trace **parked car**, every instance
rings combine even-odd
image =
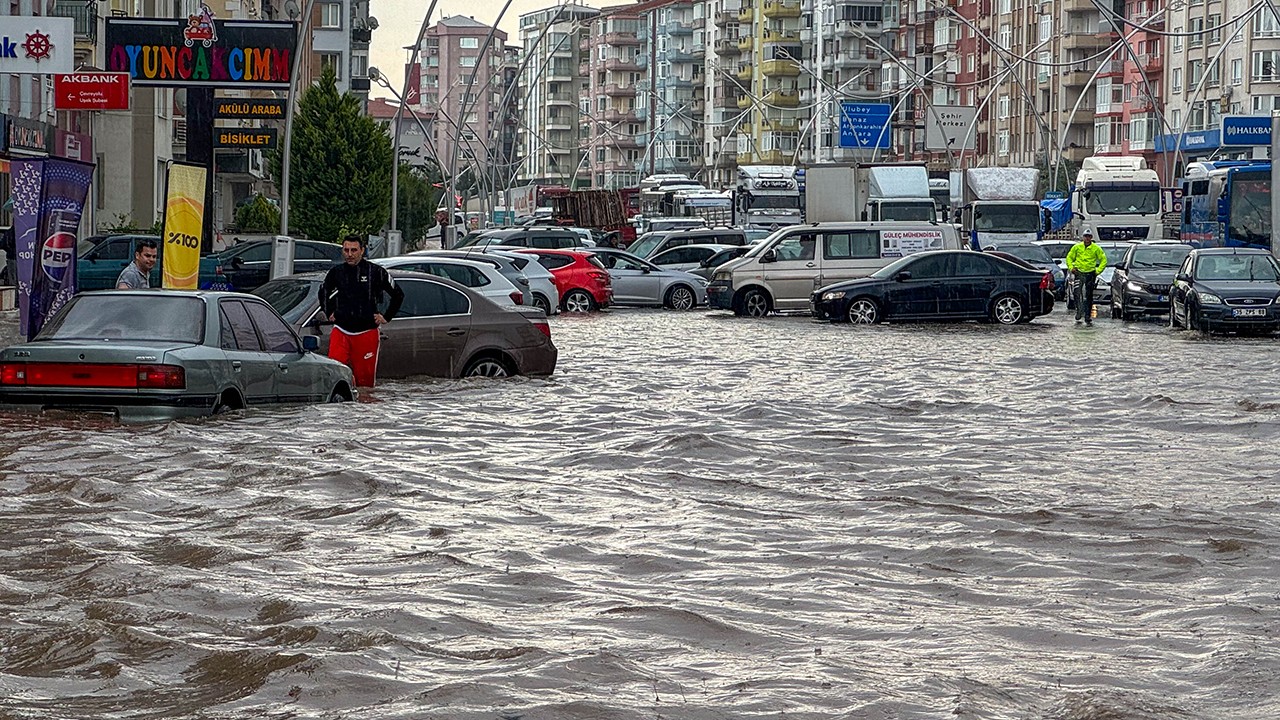
[[[748,246],[729,246],[714,255],[700,262],[697,268],[689,270],[689,272],[710,282],[716,269],[744,255],[752,248]]]
[[[391,269],[392,276],[406,294],[398,316],[380,328],[381,339],[377,369],[378,378],[401,378],[421,375],[450,378],[472,376],[547,375],[553,373],[559,353],[552,342],[546,318],[533,308],[508,309],[500,307],[475,291],[440,277]],[[320,313],[318,294],[324,273],[308,273],[272,280],[253,292],[271,304],[304,337],[317,336],[320,348],[326,352],[331,326]]]
[[[560,301],[559,294],[553,275],[535,259],[525,254],[514,252],[514,249],[502,249],[502,246],[485,247],[483,255],[507,262],[522,272],[526,278],[529,296],[525,303],[541,309],[548,316],[558,313]]]
[[[80,254],[77,260],[77,291],[85,291],[114,289],[118,278],[123,269],[133,261],[137,241],[147,239],[155,241],[161,257],[149,275],[149,279],[151,287],[160,287],[162,280],[163,244],[158,236],[125,234],[119,235],[99,236],[101,240]]]
[[[923,251],[939,249],[962,249],[962,244],[955,225],[923,222],[846,222],[788,226],[763,242],[751,247],[746,254],[717,268],[707,291],[711,307],[733,310],[738,315],[762,317],[773,311],[808,311],[812,289],[844,280],[867,276],[904,256]]]
[[[544,249],[566,249],[587,247],[587,242],[581,235],[568,229],[534,226],[530,227],[503,228],[489,230],[473,235],[469,235],[456,245],[454,249],[495,245]]]
[[[1023,242],[996,242],[985,245],[983,250],[998,250],[1018,257],[1036,267],[1052,274],[1054,285],[1055,298],[1064,299],[1066,295],[1067,276],[1064,269],[1058,265],[1047,249],[1038,243],[1022,241]]]
[[[107,413],[125,422],[163,420],[212,414],[253,406],[281,403],[341,402],[356,397],[351,369],[314,352],[315,341],[301,339],[269,305],[254,296],[232,293],[142,290],[79,293],[44,326],[35,340],[0,350],[0,408],[26,411],[69,410]]]
[[[1113,280],[1116,266],[1121,262],[1130,248],[1135,244],[1131,242],[1117,242],[1105,241],[1096,244],[1106,253],[1107,265],[1098,275],[1095,286],[1094,299],[1094,305],[1101,307],[1109,306],[1111,302]]]
[[[726,249],[740,246],[735,246],[708,244],[697,244],[670,248],[652,256],[647,260],[666,269],[689,272],[701,268],[702,264]],[[746,246],[743,246],[742,254],[746,252]]]
[[[693,244],[712,244],[742,246],[748,244],[744,231],[736,228],[699,228],[691,229],[646,232],[626,249],[638,257],[648,259],[670,248]]]
[[[1205,332],[1220,331],[1270,332],[1280,327],[1280,314],[1275,301],[1280,294],[1280,266],[1268,250],[1248,248],[1207,248],[1191,250],[1176,273],[1171,290],[1171,325],[1175,328],[1195,328]]]
[[[524,249],[516,252],[534,255],[539,263],[551,272],[561,299],[560,308],[567,312],[588,312],[607,307],[614,301],[610,274],[600,260],[589,253],[567,250],[542,250]]]
[[[522,267],[504,257],[486,254],[484,247],[473,247],[463,250],[422,250],[409,253],[408,257],[419,257],[424,256],[433,257],[452,258],[486,263],[496,268],[510,283],[523,292],[530,290],[531,286],[528,278]]]
[[[1135,243],[1116,265],[1111,284],[1111,313],[1113,318],[1129,320],[1145,315],[1168,313],[1170,308],[1169,297],[1172,284],[1178,269],[1191,251],[1191,246],[1175,242]]]
[[[399,256],[391,258],[380,258],[372,261],[384,267],[433,275],[445,278],[472,289],[500,306],[518,307],[524,303],[524,292],[517,288],[492,265],[471,260],[428,256]]]
[[[706,227],[707,223],[705,218],[699,217],[659,217],[647,218],[639,217],[632,220],[638,222],[642,234],[650,232],[659,232]]]
[[[613,304],[620,305],[660,306],[678,310],[691,310],[706,302],[706,280],[688,273],[664,268],[619,249],[595,248],[590,253],[608,269],[613,291]]]
[[[1056,240],[1038,240],[1035,244],[1045,248],[1055,263],[1061,270],[1066,271],[1066,263],[1065,259],[1067,254],[1074,245],[1075,241],[1065,240]]]
[[[988,254],[961,250],[916,253],[890,264],[866,277],[826,286],[814,292],[811,298],[812,313],[817,319],[846,321],[856,324],[873,324],[889,320],[987,320],[1006,325],[1028,322],[1053,310],[1052,275],[1039,268],[1031,270]]]
[[[200,259],[199,285],[202,289],[251,291],[269,280],[273,246],[272,240],[248,240],[231,246],[220,252]],[[340,244],[309,240],[296,240],[294,251],[294,273],[326,271],[336,264],[343,261]]]

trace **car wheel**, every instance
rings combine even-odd
[[[551,306],[548,298],[540,294],[536,293],[533,296],[532,305],[537,308],[543,311],[546,316],[550,316],[552,312]]]
[[[881,320],[880,311],[878,306],[875,301],[869,298],[857,298],[851,302],[846,313],[848,321],[852,324],[878,324]]]
[[[463,377],[507,377],[512,374],[504,362],[500,359],[488,356],[484,356],[472,360],[464,370]]]
[[[327,402],[330,403],[342,403],[347,401],[347,395],[342,391],[341,387],[335,387],[331,393]]]
[[[589,312],[595,309],[595,303],[590,294],[582,290],[573,290],[566,295],[562,302],[562,309],[566,312],[584,313]]]
[[[1203,333],[1208,334],[1211,332],[1211,326],[1209,321],[1199,311],[1199,307],[1193,310],[1189,307],[1188,312],[1188,325]]]
[[[741,313],[738,314],[757,318],[766,316],[769,312],[770,308],[769,298],[762,290],[753,288],[745,292],[740,302]]]
[[[211,415],[221,415],[241,409],[245,406],[239,396],[235,391],[229,390],[220,395],[215,403]]]
[[[693,290],[687,286],[683,285],[678,285],[671,288],[668,292],[664,303],[666,307],[676,310],[690,310],[694,308],[696,304],[696,296]]]
[[[1025,308],[1021,299],[1013,295],[1005,295],[996,299],[992,305],[991,312],[991,320],[1003,325],[1013,325],[1019,323],[1026,314]]]

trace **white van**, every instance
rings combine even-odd
[[[710,307],[733,310],[738,315],[763,316],[772,311],[808,311],[810,294],[816,289],[833,283],[866,276],[901,257],[921,251],[965,248],[954,225],[910,222],[849,222],[805,225],[782,229],[740,258],[717,268],[707,291]]]

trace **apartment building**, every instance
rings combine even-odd
[[[705,17],[695,18],[693,0],[674,0],[643,5],[640,11],[641,23],[640,63],[635,67],[648,69],[641,79],[643,91],[640,97],[643,115],[646,119],[646,147],[640,170],[643,174],[674,173],[697,175],[702,169],[702,129],[704,121],[705,97],[702,86],[705,69],[705,45],[696,45],[695,32],[705,32]]]
[[[797,164],[801,151],[800,135],[809,119],[809,110],[801,106],[801,90],[811,91],[812,75],[804,71],[803,60],[806,56],[801,38],[802,16],[800,0],[743,0],[738,16],[741,36],[738,47],[742,51],[736,75],[745,88],[738,101],[739,110],[745,112],[737,128],[737,161],[739,165],[752,164],[785,165]]]
[[[637,5],[604,8],[599,16],[589,21],[588,35],[583,39],[581,75],[588,81],[579,108],[586,136],[583,145],[584,161],[589,170],[592,186],[596,188],[622,188],[638,186],[645,146],[643,118],[648,117],[648,108],[640,106],[638,97],[648,60],[642,53],[641,27],[642,19]]]
[[[739,46],[742,37],[741,0],[708,0],[700,3],[704,20],[701,39],[704,48],[703,103],[704,107],[702,132],[703,152],[703,175],[709,187],[733,186],[737,177],[737,133],[740,122],[749,112],[738,108],[739,99],[745,96],[751,81],[750,68],[742,66],[740,59],[743,53]],[[743,73],[745,80],[738,76]]]
[[[583,5],[564,4],[522,15],[519,20],[519,44],[524,65],[519,81],[522,98],[517,143],[522,161],[517,180],[523,184],[571,185],[588,186],[591,180],[582,149],[591,136],[592,129],[580,116],[582,98],[587,97],[588,78],[583,76],[583,40],[589,38],[590,26],[601,10]]]
[[[801,37],[806,42],[805,62],[800,69],[813,80],[801,93],[801,105],[814,108],[812,118],[806,130],[807,146],[802,158],[809,162],[846,162],[869,157],[866,150],[840,147],[840,122],[843,102],[893,103],[897,112],[907,112],[916,105],[911,97],[897,103],[902,96],[896,89],[887,91],[882,87],[884,77],[910,81],[915,60],[908,58],[897,59],[897,52],[905,39],[897,33],[900,8],[898,0],[844,0],[832,3],[804,0],[805,30]]]
[[[313,7],[308,47],[303,50],[309,53],[300,78],[300,87],[306,87],[327,67],[334,70],[339,92],[351,92],[361,99],[362,103],[367,102],[371,86],[368,76],[369,50],[373,30],[377,27],[377,20],[369,16],[369,0],[318,0]],[[290,12],[297,13],[296,4],[265,2],[261,10],[279,15],[281,19],[292,19]],[[258,7],[258,3],[243,3],[234,0],[224,4],[238,14],[244,14]]]

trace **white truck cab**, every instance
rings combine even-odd
[[[804,225],[781,229],[740,258],[717,268],[707,291],[710,307],[733,310],[736,314],[760,317],[772,312],[808,311],[810,296],[815,289],[837,282],[867,276],[898,258],[921,251],[964,248],[955,225],[923,222],[841,222]]]

